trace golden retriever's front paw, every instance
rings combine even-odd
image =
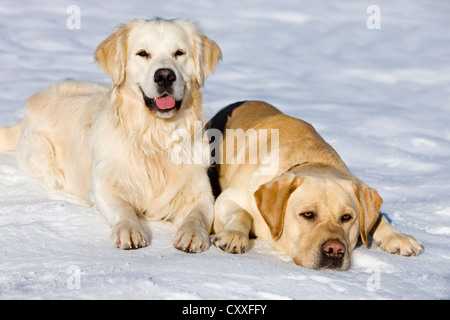
[[[248,244],[249,240],[248,235],[244,234],[243,232],[231,230],[226,230],[216,234],[212,241],[213,241],[214,245],[226,252],[235,254],[240,253],[245,253],[248,248]]]
[[[200,228],[184,227],[182,226],[178,231],[175,238],[174,243],[173,242],[175,248],[185,252],[192,253],[198,253],[207,250],[209,247],[209,236],[206,230]]]
[[[119,223],[114,226],[111,237],[113,242],[115,246],[121,249],[135,249],[147,246],[148,244],[148,240],[139,222],[135,223]]]
[[[377,244],[380,248],[388,252],[401,255],[408,256],[414,255],[415,256],[421,253],[424,249],[421,243],[413,237],[402,233],[397,233],[390,235],[381,241],[378,241]]]

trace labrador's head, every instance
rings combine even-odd
[[[298,265],[314,269],[320,269],[325,268],[337,270],[347,270],[350,266],[350,254],[356,245],[359,235],[366,246],[369,233],[377,221],[382,200],[376,191],[355,178],[328,167],[312,166],[309,169],[305,167],[300,170],[289,171],[277,177],[260,187],[254,194],[259,211],[266,222],[272,235],[274,248],[291,256]]]
[[[100,44],[95,53],[95,57],[104,71],[111,77],[115,86],[125,86],[153,112],[161,118],[170,118],[181,108],[193,86],[202,86],[204,80],[215,68],[221,56],[220,48],[211,40],[202,33],[195,24],[184,20],[168,20],[157,19],[153,20],[134,20],[117,28],[115,32]]]

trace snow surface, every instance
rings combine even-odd
[[[109,239],[111,230],[100,214],[77,199],[61,192],[47,190],[20,172],[12,154],[0,153],[0,299],[450,299],[450,293],[450,59],[450,3],[446,1],[324,1],[282,0],[208,1],[204,0],[158,1],[24,1],[2,0],[0,4],[0,125],[10,125],[22,118],[25,99],[50,83],[66,78],[110,82],[93,61],[95,48],[119,24],[133,18],[187,18],[196,22],[223,49],[223,60],[214,74],[207,80],[204,92],[204,104],[208,117],[231,102],[247,99],[267,100],[289,114],[310,122],[335,147],[354,174],[379,191],[385,201],[381,210],[397,228],[418,238],[426,249],[419,257],[404,257],[388,254],[375,247],[359,247],[353,252],[352,267],[347,272],[315,271],[297,266],[286,256],[274,251],[264,242],[252,239],[252,249],[244,255],[227,254],[213,246],[202,254],[187,254],[172,248],[172,241],[176,231],[170,223],[143,221],[152,243],[149,247],[133,251],[122,251],[113,247]],[[369,29],[366,25],[368,5],[377,4],[381,10],[381,29]],[[70,15],[66,10],[73,3],[80,8],[80,29],[68,29],[66,23]]]

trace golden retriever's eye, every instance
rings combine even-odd
[[[137,55],[141,57],[145,57],[146,58],[150,56],[150,54],[144,50],[141,50],[137,52],[136,55]]]
[[[175,57],[177,57],[185,55],[186,53],[185,51],[178,49],[180,50],[177,50],[174,54]]]
[[[313,220],[315,217],[315,213],[313,212],[306,212],[302,213],[299,215],[308,220]]]
[[[350,221],[352,218],[353,217],[349,214],[345,214],[341,217],[341,221],[344,222]]]

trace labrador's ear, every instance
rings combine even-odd
[[[258,190],[254,194],[255,200],[260,213],[267,224],[270,230],[273,239],[276,240],[280,237],[283,231],[285,213],[288,200],[291,194],[302,182],[304,178],[300,178],[291,172],[287,172],[260,186]]]
[[[98,47],[95,53],[95,59],[99,64],[103,71],[111,77],[114,84],[119,86],[125,79],[125,74],[127,55],[127,40],[129,28],[129,25],[120,25],[115,31],[115,32],[102,42]]]
[[[375,189],[370,188],[361,181],[357,181],[355,188],[355,193],[358,200],[359,221],[360,227],[360,236],[363,243],[367,246],[368,242],[368,236],[370,232],[375,225],[379,217],[380,210],[383,200],[379,195]]]
[[[203,85],[204,81],[215,69],[218,63],[222,57],[222,53],[220,47],[213,41],[203,34],[204,33],[199,32],[199,36],[197,38],[195,52],[196,57],[195,58],[197,72],[196,77],[197,82],[201,86]]]

